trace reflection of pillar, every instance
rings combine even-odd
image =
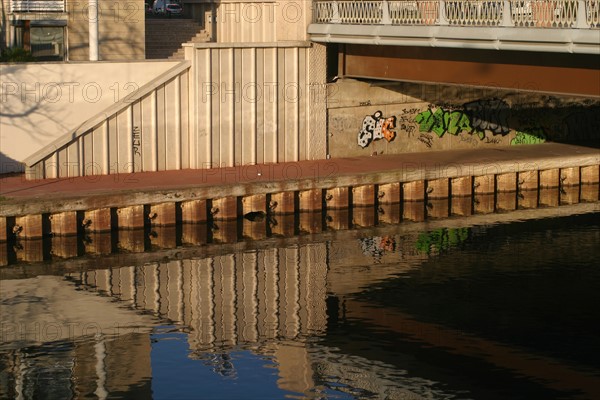
[[[235,314],[236,293],[235,292],[235,263],[236,259],[235,255],[225,255],[227,256],[215,257],[215,265],[216,263],[214,284],[215,296],[215,305],[216,327],[215,325],[216,340],[225,344],[233,345],[236,343]]]
[[[276,338],[278,331],[278,292],[277,288],[278,276],[278,265],[279,263],[277,249],[270,249],[265,251],[264,263],[259,264],[258,303],[259,301],[259,325],[258,323],[259,334],[261,338]]]
[[[320,243],[303,246],[300,250],[300,299],[306,299],[306,321],[301,320],[302,333],[316,334],[324,332],[327,323],[326,304],[326,295],[328,256],[327,243]]]
[[[236,274],[237,301],[238,309],[237,314],[238,340],[241,342],[255,342],[258,340],[257,321],[257,266],[259,259],[263,258],[261,252],[257,253],[243,253],[240,255],[241,261],[241,265],[236,266],[237,269]]]
[[[300,393],[306,393],[314,387],[312,363],[311,364],[305,344],[301,343],[290,342],[288,343],[277,344],[274,354],[278,366],[279,378],[277,384],[280,389]]]
[[[98,337],[95,345],[94,345],[96,360],[96,375],[97,377],[96,381],[97,387],[94,393],[99,399],[106,399],[108,395],[106,388],[106,374],[105,365],[104,361],[106,356],[106,350],[104,340],[102,337]]]
[[[190,276],[190,299],[189,303],[190,313],[190,325],[193,331],[189,338],[192,348],[196,348],[207,344],[211,344],[215,341],[214,330],[214,294],[213,259],[205,259],[203,260],[191,260],[188,266],[190,273],[185,275]]]
[[[281,334],[287,338],[293,338],[297,336],[299,332],[299,318],[298,314],[299,304],[299,287],[298,276],[299,252],[297,248],[284,248],[279,249],[280,271],[279,291],[280,305],[279,313],[281,322]]]

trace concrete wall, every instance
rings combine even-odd
[[[379,81],[363,81],[348,79],[341,79],[329,86],[327,97],[328,108],[327,113],[329,144],[328,153],[333,157],[360,156],[468,148],[493,147],[537,143],[549,141],[583,144],[597,142],[600,129],[600,100],[577,97],[556,96],[494,89],[481,89],[465,87]]]
[[[54,144],[66,135],[72,134],[83,124],[109,107],[122,103],[127,105],[138,92],[153,79],[179,64],[178,62],[146,62],[110,63],[37,63],[1,64],[0,101],[0,147],[1,165],[0,172],[23,170],[20,164],[39,151],[46,149],[46,155],[62,145]]]
[[[219,2],[216,12],[216,41],[220,43],[243,42],[266,42],[289,41],[302,41],[307,40],[307,27],[311,20],[311,2],[287,0],[277,1],[244,1],[228,0]]]
[[[99,1],[99,51],[100,60],[143,60],[145,56],[145,32],[144,25],[145,17],[143,0],[119,0],[109,2]],[[67,4],[69,15],[67,28],[68,54],[68,59],[74,61],[89,60],[89,28],[88,3],[75,0],[68,0]]]

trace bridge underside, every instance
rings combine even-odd
[[[549,53],[514,51],[479,50],[396,46],[376,46],[357,44],[330,45],[331,55],[337,48],[338,60],[337,75],[346,77],[365,78],[428,83],[435,83],[522,90],[526,91],[594,97],[600,97],[600,59],[599,55]]]

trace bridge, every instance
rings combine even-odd
[[[595,96],[600,96],[600,74],[598,70],[600,49],[600,3],[596,0],[532,0],[458,0],[378,1],[314,1],[312,23],[307,28],[312,41],[330,44],[339,51],[339,76],[498,87],[534,91]]]

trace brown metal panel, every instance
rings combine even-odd
[[[372,46],[347,44],[344,51],[341,75],[351,77],[360,77],[419,82],[453,84],[517,89],[531,91],[596,96],[600,96],[600,73],[597,55],[507,51],[389,46]]]

